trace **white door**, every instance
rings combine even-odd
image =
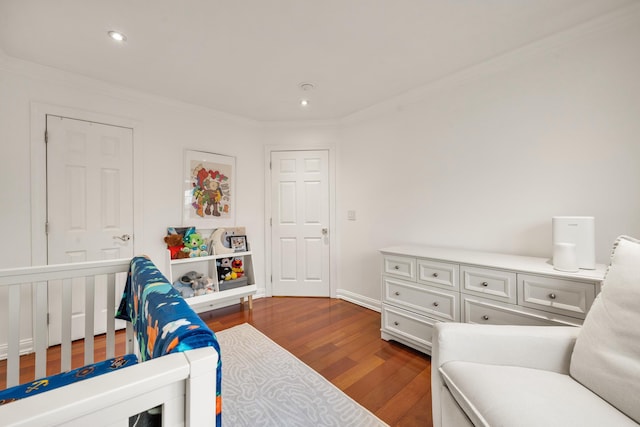
[[[276,296],[330,296],[329,239],[328,233],[329,213],[328,150],[316,151],[284,151],[271,153],[272,234],[272,293]]]
[[[47,186],[47,252],[48,264],[68,263],[133,257],[133,129],[47,115],[46,132]],[[84,337],[85,311],[85,284],[82,278],[72,284],[72,339]],[[60,342],[60,318],[62,296],[59,292],[50,291],[48,296],[50,321],[49,344],[53,345]],[[106,332],[106,283],[96,281],[95,287],[94,328],[96,334]],[[119,288],[123,288],[124,278],[118,279]],[[121,297],[121,290],[116,290],[116,298]]]

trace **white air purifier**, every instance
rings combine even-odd
[[[558,216],[552,218],[552,228],[554,251],[554,259],[560,260],[558,266],[554,260],[554,267],[559,270],[569,271],[568,266],[573,262],[567,262],[567,247],[575,246],[575,261],[578,268],[585,269],[595,269],[595,240],[594,217],[578,216]]]

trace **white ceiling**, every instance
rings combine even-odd
[[[0,48],[8,55],[146,92],[262,121],[288,120],[327,120],[340,118],[473,65],[595,18],[639,0],[110,0],[0,0]],[[119,45],[105,35],[112,28],[127,34],[128,42]],[[302,82],[312,82],[317,88],[305,93],[297,86]],[[299,101],[307,94],[310,106],[301,109]]]

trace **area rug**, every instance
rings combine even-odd
[[[247,323],[216,333],[220,344],[222,357],[222,397],[223,401],[222,422],[224,426],[240,427],[249,426],[307,427],[324,426],[388,426],[383,422],[297,358]]]

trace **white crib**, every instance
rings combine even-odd
[[[163,426],[215,426],[216,368],[219,354],[211,347],[168,355],[0,406],[0,423],[4,426],[45,426],[58,425],[81,426],[128,426],[129,417],[161,405]],[[81,280],[85,289],[84,364],[94,363],[94,300],[97,286],[106,286],[107,306],[105,342],[107,359],[115,356],[116,329],[114,315],[116,307],[116,275],[128,272],[130,260],[125,259],[0,270],[0,297],[6,301],[6,313],[0,312],[0,336],[6,336],[6,345],[0,345],[0,358],[6,357],[6,388],[19,384],[21,354],[35,352],[35,379],[46,377],[48,339],[47,298],[53,287],[61,294],[61,342],[60,347],[61,371],[71,370],[72,285]],[[26,303],[33,308],[33,343],[25,348],[25,340],[20,337],[21,310],[25,297],[30,299]],[[127,323],[126,338],[126,353],[133,353],[135,347],[131,327]]]

